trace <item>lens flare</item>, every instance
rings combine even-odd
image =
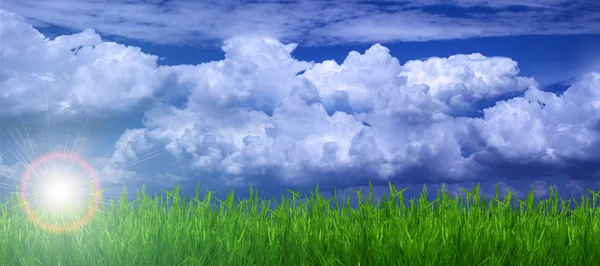
[[[41,173],[37,176],[42,180],[38,180],[35,191],[39,191],[38,195],[40,196],[41,203],[44,209],[49,210],[55,213],[69,213],[80,207],[85,191],[85,186],[83,186],[81,178],[77,178],[77,175],[61,171],[60,174],[56,171],[49,173]]]
[[[99,179],[93,167],[83,159],[75,154],[62,152],[47,153],[30,164],[21,180],[19,191],[19,196],[23,210],[28,218],[39,227],[48,231],[58,233],[70,232],[81,228],[92,219],[99,207],[102,198]],[[29,189],[36,191],[33,196],[39,207],[49,213],[67,216],[74,214],[83,207],[84,211],[82,215],[78,216],[71,222],[64,224],[47,221],[46,216],[37,213],[32,205],[32,200],[28,196]],[[86,205],[86,194],[90,199]],[[74,167],[81,170],[79,175]]]
[[[48,195],[46,195],[50,200],[50,204],[61,208],[66,206],[73,200],[71,184],[60,180],[55,184],[50,186],[47,192]]]

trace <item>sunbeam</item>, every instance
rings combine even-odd
[[[54,152],[44,155],[29,165],[21,181],[19,189],[19,197],[24,203],[23,208],[29,219],[42,228],[54,232],[69,232],[83,227],[95,214],[101,202],[101,189],[99,179],[94,169],[84,160],[75,154]],[[57,215],[63,220],[66,216],[72,217],[73,213],[82,215],[73,219],[69,224],[59,224],[47,221],[43,218],[46,213]],[[92,181],[87,189],[91,190],[89,202],[82,198],[86,189],[79,180],[88,178]],[[29,202],[31,197],[35,198],[40,196],[41,206],[32,206]],[[69,161],[70,165],[74,164],[79,167],[65,166],[64,161]],[[41,214],[31,207],[38,207]],[[35,180],[31,179],[35,176]]]
[[[100,179],[97,170],[101,170],[108,165],[102,165],[115,151],[115,147],[110,147],[95,164],[91,165],[79,155],[78,146],[92,113],[88,113],[85,119],[74,138],[71,137],[70,131],[64,132],[62,141],[56,142],[56,125],[50,125],[51,113],[46,113],[46,129],[43,133],[43,146],[48,148],[44,153],[23,121],[18,127],[14,125],[10,128],[2,120],[2,125],[15,144],[16,149],[2,146],[22,167],[22,173],[0,173],[0,189],[9,190],[6,195],[16,195],[19,200],[18,207],[24,211],[25,217],[39,228],[56,233],[62,233],[71,232],[82,228],[98,213],[103,213],[102,207],[111,203],[103,199]],[[140,156],[130,161],[124,161],[117,164],[112,164],[113,169],[124,169],[153,158],[164,153],[165,149],[156,149]],[[59,147],[54,147],[53,143],[62,143]],[[7,154],[0,154],[5,159]]]

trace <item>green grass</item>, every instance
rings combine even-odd
[[[0,265],[171,265],[360,265],[491,265],[598,265],[600,261],[600,217],[597,206],[599,194],[591,191],[591,197],[582,197],[575,209],[563,211],[571,200],[560,199],[553,190],[549,199],[536,200],[532,191],[523,201],[509,195],[501,198],[497,191],[494,198],[482,197],[478,187],[462,196],[453,197],[440,190],[434,202],[427,201],[425,187],[422,196],[405,204],[402,192],[390,185],[389,197],[378,199],[358,193],[358,208],[350,207],[350,197],[340,202],[322,197],[317,188],[311,195],[301,195],[291,191],[276,201],[277,207],[268,208],[272,202],[261,198],[250,188],[251,196],[248,200],[236,200],[232,191],[224,201],[214,198],[212,193],[184,200],[179,195],[179,187],[165,193],[164,197],[152,197],[141,190],[134,201],[128,201],[126,191],[111,205],[107,205],[81,230],[64,234],[49,233],[38,228],[25,218],[14,197],[0,207]],[[519,200],[521,209],[514,208]]]

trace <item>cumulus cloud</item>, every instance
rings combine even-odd
[[[558,0],[526,1],[504,0],[497,1],[485,0],[456,0],[452,1],[432,0],[423,1],[419,0],[397,1],[392,0],[368,1],[346,1],[342,4],[326,1],[182,1],[140,1],[50,0],[41,2],[29,0],[4,0],[4,8],[24,15],[38,26],[53,25],[79,30],[89,27],[97,30],[103,34],[158,43],[214,43],[238,36],[268,36],[288,41],[301,42],[305,44],[326,44],[352,42],[366,43],[381,42],[443,40],[461,38],[540,34],[597,34],[599,27],[596,15],[598,6],[594,1],[581,0],[575,1]],[[454,7],[447,13],[442,9],[428,7]]]
[[[537,88],[535,80],[518,76],[518,64],[508,58],[491,57],[475,54],[408,62],[403,65],[381,45],[374,45],[362,54],[352,51],[341,65],[331,61],[314,64],[298,61],[290,56],[296,45],[285,45],[273,39],[237,38],[226,42],[223,48],[226,54],[224,60],[193,66],[178,66],[170,67],[180,86],[190,93],[185,107],[164,106],[148,111],[144,120],[149,136],[166,143],[166,149],[177,157],[180,164],[199,176],[215,176],[228,184],[279,183],[290,185],[312,185],[316,182],[349,186],[365,183],[368,177],[383,182],[393,180],[412,182],[462,181],[476,178],[477,171],[482,168],[471,155],[482,149],[473,134],[479,133],[475,119],[458,115],[462,110],[471,109],[477,100],[493,98],[507,93],[522,92]]]
[[[598,145],[593,130],[598,113],[594,104],[597,76],[593,73],[584,77],[561,96],[539,90],[535,81],[530,78],[519,77],[517,63],[507,58],[489,58],[479,54],[465,55],[408,62],[401,66],[382,45],[375,45],[362,54],[352,52],[341,65],[328,61],[314,65],[301,75],[288,74],[287,79],[294,80],[289,94],[271,116],[250,106],[245,109],[219,104],[209,106],[190,97],[191,104],[185,110],[171,109],[178,117],[204,114],[202,121],[221,113],[229,117],[220,119],[218,131],[198,121],[170,137],[171,150],[185,151],[198,169],[212,169],[212,174],[221,174],[232,180],[278,176],[283,183],[306,184],[321,182],[351,185],[359,175],[381,180],[424,181],[463,181],[473,178],[491,168],[500,174],[515,174],[502,168],[529,166],[528,171],[520,175],[550,172],[554,174],[595,174],[595,168],[587,172],[573,172],[575,167],[598,159],[592,149]],[[525,92],[524,96],[501,102],[485,110],[482,118],[459,117],[460,110],[469,109],[475,101],[515,92]],[[152,132],[164,132],[150,113],[147,119]],[[198,153],[197,139],[202,139],[204,152]],[[239,121],[234,125],[224,126],[224,121]],[[580,132],[565,131],[569,124]],[[588,114],[579,119],[573,117],[582,113]],[[541,107],[549,113],[542,116]],[[577,107],[570,113],[568,106]],[[549,146],[547,139],[554,140]]]
[[[380,45],[374,45],[362,55],[357,52],[351,52],[341,66],[332,61],[326,61],[306,71],[304,75],[317,86],[325,108],[331,111],[343,111],[351,113],[360,113],[374,111],[411,114],[416,118],[423,115],[438,114],[450,115],[472,111],[479,100],[488,99],[515,92],[522,92],[526,89],[537,84],[532,78],[518,77],[519,70],[517,62],[504,57],[486,57],[480,54],[457,55],[446,58],[431,58],[425,61],[417,60],[407,62],[401,66],[398,60],[390,55],[388,49]]]
[[[0,34],[3,65],[1,75],[2,89],[1,93],[3,114],[14,116],[48,111],[60,115],[69,115],[88,112],[122,111],[127,110],[143,99],[150,98],[159,87],[160,77],[156,63],[157,57],[142,53],[138,47],[126,46],[112,42],[103,42],[95,30],[87,29],[77,34],[60,36],[54,39],[48,39],[17,15],[0,9]]]
[[[406,77],[409,85],[424,85],[429,87],[431,96],[445,105],[453,112],[473,108],[472,104],[483,99],[494,98],[508,93],[521,92],[528,88],[538,86],[533,78],[519,77],[518,63],[509,58],[499,57],[486,57],[480,54],[471,54],[469,55],[456,55],[445,58],[433,58],[423,61],[417,60],[407,62],[404,66],[404,70],[401,76]]]
[[[202,64],[156,67],[156,57],[142,53],[139,49],[102,41],[99,35],[90,30],[49,40],[11,13],[2,12],[3,23],[0,27],[3,40],[8,39],[1,50],[6,60],[3,66],[2,111],[16,114],[45,111],[46,99],[38,93],[41,85],[48,86],[48,104],[53,112],[62,112],[127,110],[143,99],[151,99],[172,93],[184,100],[183,105],[162,101],[146,111],[141,128],[126,130],[115,145],[115,151],[107,157],[101,173],[105,182],[115,184],[143,177],[127,166],[146,158],[150,151],[163,148],[175,159],[182,171],[159,171],[158,179],[197,180],[202,178],[230,185],[256,184],[313,187],[315,183],[346,188],[367,184],[369,180],[382,184],[388,181],[404,183],[455,183],[495,177],[537,177],[563,175],[581,179],[598,177],[600,114],[599,95],[600,74],[596,72],[583,76],[562,95],[542,91],[534,79],[519,76],[518,63],[508,58],[472,54],[403,62],[391,56],[388,48],[376,43],[364,52],[351,52],[340,65],[334,61],[307,62],[294,59],[291,54],[298,44],[286,44],[274,38],[238,37],[226,40],[223,45],[225,59]],[[473,111],[481,111],[478,102],[495,100],[510,94],[512,99],[500,101],[483,110],[481,117],[472,116]],[[32,101],[20,101],[24,96]]]
[[[493,107],[484,110],[484,117],[480,119],[474,119],[473,126],[478,131],[477,135],[486,146],[476,152],[475,159],[481,163],[490,165],[537,166],[536,172],[565,173],[575,177],[582,175],[590,177],[600,177],[600,172],[597,163],[600,159],[600,155],[597,151],[600,146],[599,136],[600,124],[600,110],[598,89],[600,85],[600,73],[592,72],[581,78],[560,96],[550,92],[544,92],[534,87],[528,90],[523,97],[518,97],[505,101],[499,102]]]
[[[154,145],[146,137],[147,129],[127,129],[116,142],[113,150],[108,157],[100,158],[95,158],[98,162],[97,164],[101,166],[99,174],[101,178],[102,182],[109,184],[122,184],[123,182],[143,178],[137,173],[127,168],[153,155],[149,152],[154,149]]]

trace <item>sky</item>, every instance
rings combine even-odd
[[[2,0],[0,7],[0,117],[3,123],[0,138],[0,190],[13,188],[29,163],[47,151],[74,151],[95,166],[104,188],[115,195],[125,185],[132,191],[144,185],[153,193],[181,183],[183,193],[193,193],[196,187],[226,192],[233,188],[242,195],[250,184],[266,196],[279,195],[289,188],[307,191],[318,184],[326,195],[336,187],[342,194],[373,183],[375,192],[383,195],[390,181],[415,196],[426,183],[431,190],[446,184],[452,194],[479,183],[485,193],[492,193],[498,183],[503,194],[509,190],[520,196],[532,189],[540,196],[548,195],[549,186],[557,187],[562,196],[578,196],[588,188],[597,190],[600,178],[600,2],[577,0],[509,0],[345,1],[214,1]]]

